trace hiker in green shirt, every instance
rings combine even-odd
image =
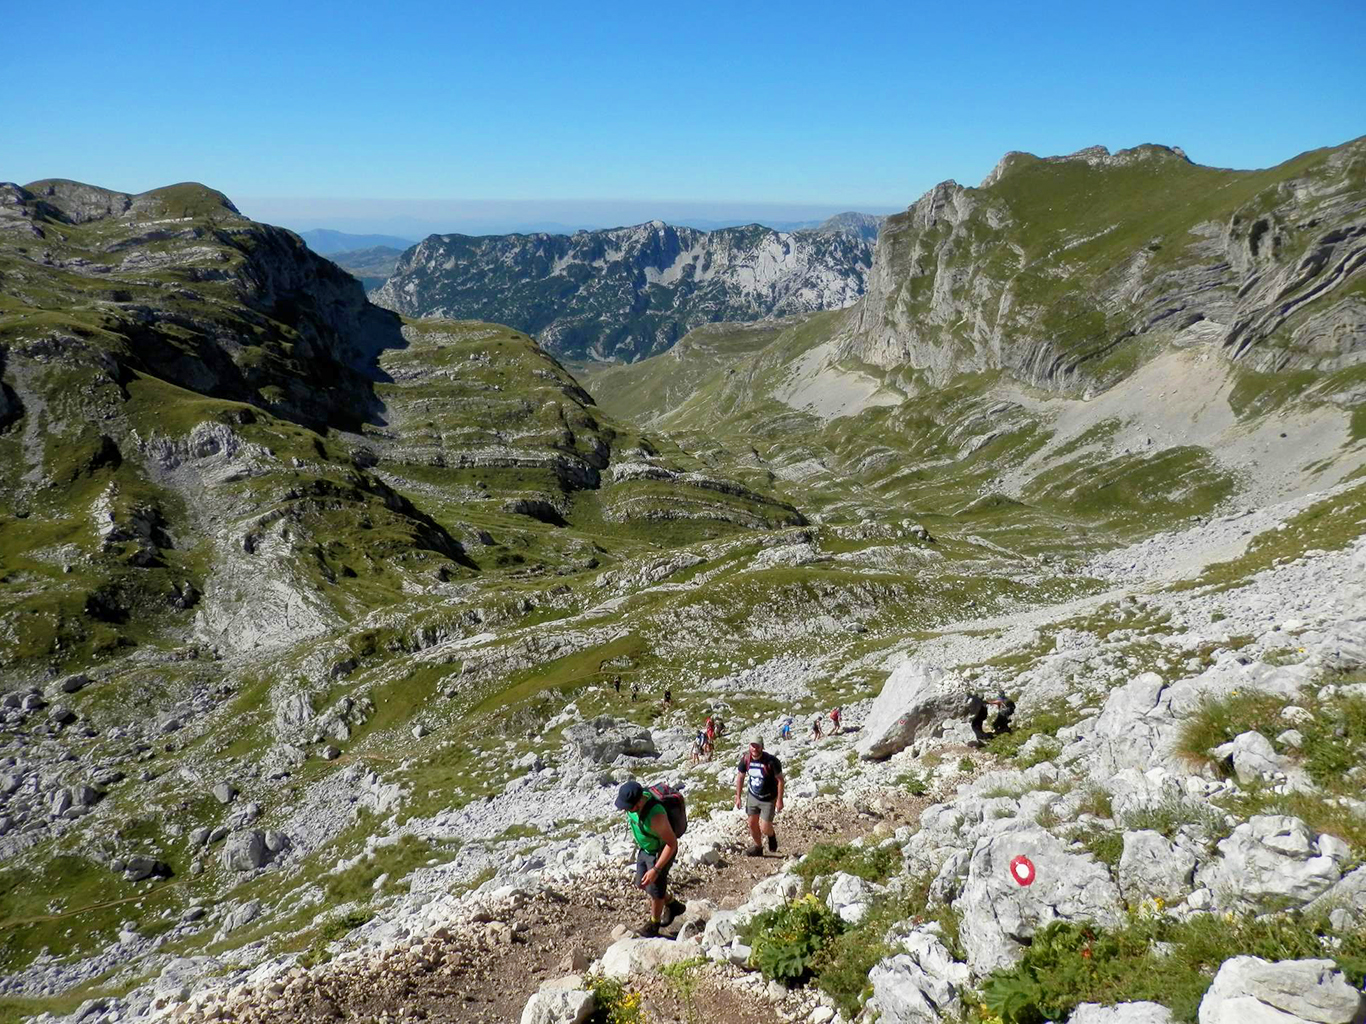
[[[635,882],[638,887],[644,889],[650,901],[651,919],[638,931],[642,937],[654,937],[686,908],[684,903],[667,897],[667,875],[678,853],[678,841],[664,806],[637,782],[629,781],[621,785],[615,803],[616,809],[628,811],[628,821],[637,846]]]

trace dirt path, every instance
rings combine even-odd
[[[467,1024],[500,1024],[518,1021],[525,1003],[544,981],[574,972],[576,952],[582,963],[600,956],[613,940],[613,929],[638,926],[645,918],[646,902],[623,872],[617,879],[585,883],[562,892],[545,889],[500,922],[489,922],[470,934],[437,934],[416,950],[396,951],[384,957],[344,960],[314,972],[307,981],[274,994],[267,992],[234,1007],[230,1019],[243,1022],[290,1020],[305,1022],[413,1020]],[[734,841],[725,848],[720,866],[679,870],[672,889],[683,900],[707,898],[726,908],[744,903],[756,881],[777,871],[785,858],[806,852],[814,843],[841,841],[915,821],[925,801],[903,798],[882,815],[851,813],[847,805],[832,799],[819,799],[778,817],[779,853],[757,859],[743,856],[749,837],[743,819],[736,817]],[[688,1006],[678,989],[663,978],[638,979],[648,1018],[658,1024],[696,1020],[743,1020],[755,1024],[781,1021],[772,1004],[727,984],[728,966],[699,972]]]

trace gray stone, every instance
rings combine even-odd
[[[1359,1024],[1366,1016],[1366,1003],[1361,992],[1351,985],[1332,960],[1316,959],[1271,962],[1252,956],[1238,956],[1224,962],[1199,1007],[1199,1024]]]
[[[261,832],[256,830],[236,832],[229,836],[221,853],[222,864],[228,870],[241,872],[254,870],[261,867],[267,859],[267,848]]]
[[[828,906],[835,914],[848,923],[857,924],[866,916],[871,907],[874,892],[872,886],[861,877],[843,872],[837,872],[826,900]]]
[[[261,903],[257,900],[252,900],[237,907],[227,915],[221,929],[222,933],[228,933],[238,929],[256,920],[261,915]]]
[[[162,861],[147,856],[135,856],[129,858],[124,869],[126,874],[130,881],[140,881],[153,876],[169,877],[171,873],[170,868]]]
[[[52,707],[49,713],[49,719],[53,722],[59,725],[67,725],[76,720],[76,714],[68,707],[61,705],[57,705]]]
[[[340,757],[341,753],[340,749],[335,746],[330,744],[324,747],[322,754],[323,758],[329,761],[334,760]]]
[[[918,739],[951,737],[970,742],[976,735],[971,723],[987,707],[960,676],[920,661],[907,660],[896,667],[885,682],[869,713],[856,748],[863,758],[869,760],[884,759],[904,749]]]
[[[1255,908],[1269,901],[1282,906],[1302,906],[1328,891],[1341,876],[1341,865],[1348,855],[1347,845],[1329,835],[1315,836],[1300,819],[1289,816],[1264,815],[1253,817],[1236,827],[1231,835],[1217,843],[1220,857],[1197,872],[1197,884],[1211,889],[1226,903],[1246,905]]]
[[[231,803],[233,799],[237,796],[238,791],[232,784],[225,782],[221,782],[212,787],[212,794],[220,803],[225,805]]]
[[[1240,734],[1232,741],[1229,755],[1238,781],[1245,785],[1284,771],[1289,762],[1276,753],[1270,740],[1259,732],[1249,731]]]
[[[534,993],[525,1006],[520,1019],[522,1024],[584,1024],[592,1015],[596,1008],[592,993],[579,989],[571,990],[548,990]]]
[[[1168,902],[1175,902],[1190,893],[1197,864],[1196,857],[1190,851],[1180,848],[1153,830],[1127,831],[1123,834],[1123,850],[1118,867],[1119,886],[1125,899],[1132,903],[1149,898],[1160,898]]]
[[[1060,839],[1034,824],[979,839],[974,847],[963,892],[952,905],[962,918],[962,939],[972,970],[979,975],[1015,964],[1024,945],[1038,929],[1055,920],[1090,921],[1108,927],[1120,925],[1122,917],[1120,894],[1106,866],[1087,853],[1070,853]],[[1031,873],[1022,860],[1012,869],[1015,858],[1028,858],[1034,875],[1028,885],[1021,884]]]
[[[203,826],[199,826],[192,830],[189,837],[189,843],[192,848],[204,846],[208,841],[210,834],[210,828]]]
[[[67,694],[73,694],[79,691],[91,683],[91,679],[87,676],[83,674],[76,674],[65,678],[56,684],[56,689],[60,692]]]
[[[635,938],[627,937],[618,940],[608,947],[601,959],[603,973],[609,978],[624,979],[633,974],[653,973],[656,968],[691,958],[695,953],[695,947],[664,938]]]
[[[264,842],[267,849],[270,853],[277,853],[285,849],[289,844],[289,839],[284,833],[274,830],[267,830],[264,835]]]
[[[1139,1001],[1106,1005],[1091,1003],[1078,1004],[1068,1019],[1068,1024],[1172,1024],[1173,1018],[1171,1011],[1160,1003]]]
[[[937,1024],[944,1017],[956,1016],[960,1009],[957,985],[945,977],[937,976],[927,969],[911,954],[903,953],[879,961],[870,972],[868,979],[874,991],[868,1005],[878,1011],[877,1019],[885,1024]]]
[[[565,740],[573,746],[577,755],[591,762],[600,764],[614,762],[619,756],[636,757],[657,757],[658,752],[649,729],[624,721],[619,721],[608,716],[600,716],[589,721],[578,723],[567,728],[564,733]]]

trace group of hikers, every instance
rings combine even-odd
[[[830,722],[828,735],[835,735],[841,733],[841,708],[835,707],[828,715]],[[790,740],[792,737],[795,720],[792,716],[787,716],[779,727],[778,736],[780,740]],[[821,740],[827,733],[823,731],[823,716],[817,715],[813,721],[810,737],[815,740]]]
[[[630,695],[633,703],[639,701],[641,694],[639,683],[633,680],[630,685]],[[622,691],[622,680],[620,674],[614,674],[609,683],[618,696]],[[667,708],[672,706],[672,694],[670,688],[664,688],[662,696],[662,702]]]
[[[686,811],[682,795],[667,785],[644,786],[635,780],[621,784],[614,805],[625,813],[636,844],[635,884],[647,894],[651,917],[637,932],[643,937],[655,937],[686,910],[686,904],[668,895],[668,874],[678,855],[678,839],[687,829]],[[765,750],[762,738],[752,738],[744,755],[738,760],[735,787],[735,808],[745,810],[752,844],[744,851],[747,856],[757,857],[779,850],[773,817],[783,809],[784,781],[781,760]]]
[[[692,765],[711,759],[714,752],[716,737],[725,733],[724,724],[719,715],[712,715],[707,718],[703,728],[696,733],[693,741],[690,758]],[[813,721],[810,735],[813,740],[820,740],[826,735],[836,735],[842,731],[841,716],[841,709],[837,707],[829,711],[829,732],[824,731],[823,723],[826,716],[817,715]],[[795,721],[794,716],[787,716],[780,724],[777,735],[780,741],[792,740]]]

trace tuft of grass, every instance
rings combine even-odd
[[[832,875],[840,871],[857,876],[871,882],[881,882],[901,870],[902,860],[900,850],[895,846],[864,847],[850,844],[816,843],[797,867],[796,872],[809,885],[815,877]]]
[[[1288,702],[1284,698],[1264,693],[1241,693],[1234,691],[1227,696],[1204,698],[1182,726],[1175,753],[1195,765],[1216,765],[1211,750],[1247,731],[1259,731],[1271,739],[1284,724],[1278,715]]]
[[[1011,730],[993,737],[987,742],[987,749],[1001,758],[1015,757],[1022,746],[1034,736],[1041,734],[1055,738],[1058,730],[1077,723],[1081,716],[1063,699],[1059,698],[1042,704],[1021,715],[1019,722],[1012,722]]]
[[[1237,919],[1201,914],[1179,922],[1166,917],[1138,915],[1120,929],[1108,930],[1084,923],[1056,922],[1037,932],[1018,965],[989,975],[982,988],[980,1003],[969,1011],[969,1019],[983,1020],[982,1010],[1008,1024],[1035,1024],[1064,1020],[1080,1002],[1097,1002],[1104,1005],[1141,1000],[1158,1002],[1169,1007],[1177,1021],[1196,1022],[1199,1004],[1221,962],[1235,955],[1250,955],[1275,960],[1329,957],[1335,960],[1354,985],[1360,985],[1366,970],[1366,928],[1331,936],[1326,919],[1291,914]]]

